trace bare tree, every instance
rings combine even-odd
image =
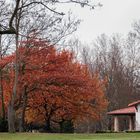
[[[16,0],[14,3],[14,5],[16,6],[12,7],[11,12],[9,17],[11,17],[8,20],[8,26],[5,27],[5,29],[0,31],[0,34],[16,34],[17,32],[17,31],[14,25],[14,19],[15,19],[17,14],[18,14],[21,9],[22,11],[31,9],[35,7],[36,7],[38,8],[36,10],[39,12],[39,10],[37,10],[38,9],[40,8],[38,7],[42,7],[46,9],[47,10],[59,15],[64,15],[64,13],[60,12],[57,11],[54,5],[58,4],[62,4],[73,3],[80,4],[82,7],[87,6],[93,9],[94,9],[95,5],[90,5],[89,1],[87,0],[69,0],[63,1],[59,0],[55,1],[57,0],[33,0],[29,1],[25,0]],[[3,1],[1,1],[1,6],[3,3]]]
[[[131,102],[138,99],[140,96],[138,93],[139,92],[138,88],[139,82],[139,57],[140,57],[138,49],[139,45],[138,41],[135,36],[131,34],[129,34],[127,39],[125,39],[118,35],[114,35],[110,37],[103,35],[97,38],[96,42],[94,42],[93,47],[92,45],[93,50],[89,47],[84,47],[81,52],[81,57],[83,61],[82,62],[88,65],[89,69],[91,72],[91,74],[97,72],[99,73],[101,79],[107,79],[108,82],[106,86],[105,93],[109,103],[107,111],[109,111],[120,108],[125,107]],[[91,123],[91,127],[93,127],[95,131],[96,130],[102,130],[111,129],[112,122],[110,117],[107,116],[105,111],[105,114],[101,114],[101,116],[102,120],[98,122],[93,125]],[[127,127],[125,122],[123,121],[121,122],[122,126],[120,127]]]

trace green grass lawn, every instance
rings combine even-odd
[[[0,140],[140,140],[140,133],[111,133],[109,134],[110,133],[102,134],[53,134],[37,133],[20,133],[12,134],[4,133],[0,133]]]

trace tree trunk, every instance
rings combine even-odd
[[[3,81],[2,76],[2,69],[0,69],[0,93],[2,106],[2,119],[5,120],[5,108],[4,99],[3,90],[2,79]],[[2,50],[1,39],[2,35],[0,35],[0,60],[2,60]],[[0,28],[1,30],[1,26]]]
[[[21,117],[19,123],[19,130],[20,132],[24,132],[25,130],[25,126],[24,128],[25,124],[25,114],[27,103],[27,98],[28,100],[27,95],[27,91],[26,93],[27,86],[25,86],[24,89],[23,98],[23,102],[21,110]]]
[[[51,128],[50,119],[49,117],[46,121],[45,131],[47,132],[51,132]]]
[[[3,91],[2,78],[2,70],[0,70],[0,92],[2,105],[2,119],[5,120],[5,109],[4,98]]]
[[[16,131],[15,128],[15,111],[13,103],[13,100],[11,100],[8,106],[8,131],[12,133],[14,133]]]
[[[61,119],[63,120],[59,122],[60,129],[60,133],[63,133],[63,127],[64,119]]]
[[[15,126],[15,110],[14,105],[17,94],[17,90],[18,78],[18,70],[19,72],[18,67],[18,35],[17,33],[15,38],[16,42],[16,50],[15,65],[15,76],[13,89],[12,98],[9,104],[8,109],[8,128],[9,132],[15,132],[16,131]]]

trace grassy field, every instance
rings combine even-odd
[[[33,133],[35,134],[31,133],[20,133],[12,134],[4,133],[0,133],[0,140],[140,140],[140,133],[112,133],[108,134],[110,133],[104,134],[88,134],[90,135],[86,134],[51,134]]]
[[[140,140],[140,133],[112,133],[108,134],[110,133],[102,134],[88,134],[90,135],[86,134],[52,134],[36,133],[20,133],[12,134],[4,133],[0,133],[0,140]]]

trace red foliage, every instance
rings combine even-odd
[[[22,43],[18,50],[19,54],[18,58],[19,70],[18,94],[17,99],[15,106],[20,110],[20,105],[23,101],[23,97],[25,86],[28,99],[26,111],[26,122],[47,122],[49,118],[52,121],[58,122],[63,119],[68,120],[75,120],[78,118],[82,119],[89,116],[95,119],[98,119],[100,114],[106,107],[107,103],[103,93],[104,87],[104,81],[100,81],[97,74],[92,78],[86,66],[79,63],[79,62],[75,61],[71,52],[65,50],[58,52],[56,50],[53,46],[49,46],[46,42],[31,40]],[[12,92],[12,86],[14,78],[14,71],[12,62],[14,62],[13,55],[5,58],[0,62],[0,66],[3,67],[8,65],[8,69],[6,73],[8,76],[4,80],[4,91],[6,105],[10,99],[10,92]]]

